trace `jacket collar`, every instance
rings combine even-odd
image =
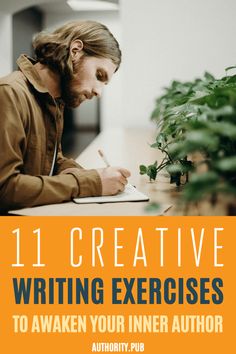
[[[25,55],[21,55],[17,60],[17,64],[19,68],[25,76],[27,79],[36,90],[41,93],[47,93],[49,94],[48,90],[45,86],[39,75],[37,71],[34,67],[34,65],[36,62],[35,60]]]

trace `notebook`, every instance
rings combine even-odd
[[[124,191],[116,195],[108,196],[88,197],[74,198],[73,200],[74,202],[79,204],[96,203],[106,203],[121,202],[142,201],[148,201],[149,197],[139,191],[133,186],[131,184],[127,184]]]

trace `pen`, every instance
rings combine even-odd
[[[166,214],[173,206],[174,205],[171,205],[169,206],[165,209],[161,215],[162,216]]]
[[[110,167],[110,165],[105,155],[101,149],[100,150],[99,148],[98,153],[104,162],[106,166],[106,167]]]

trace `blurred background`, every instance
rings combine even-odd
[[[180,80],[191,80],[203,74],[206,70],[218,77],[222,77],[227,66],[236,65],[236,47],[235,43],[236,27],[235,15],[236,11],[236,0],[92,0],[0,0],[0,77],[5,75],[17,68],[15,62],[18,56],[22,53],[32,55],[31,39],[34,34],[40,31],[53,29],[68,21],[78,19],[87,19],[99,21],[107,25],[120,43],[123,55],[121,68],[114,76],[111,83],[106,87],[100,100],[95,99],[85,103],[75,110],[65,110],[65,126],[63,138],[63,146],[65,155],[75,157],[88,145],[101,130],[110,128],[115,129],[122,127],[145,127],[151,125],[150,118],[155,102],[155,98],[161,94],[163,87],[168,86],[173,79]]]

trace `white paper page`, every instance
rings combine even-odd
[[[127,184],[124,191],[113,196],[105,196],[93,197],[75,198],[72,200],[76,203],[82,204],[89,203],[109,203],[116,202],[137,201],[147,201],[150,199],[146,195],[138,191],[135,187],[130,184]]]

